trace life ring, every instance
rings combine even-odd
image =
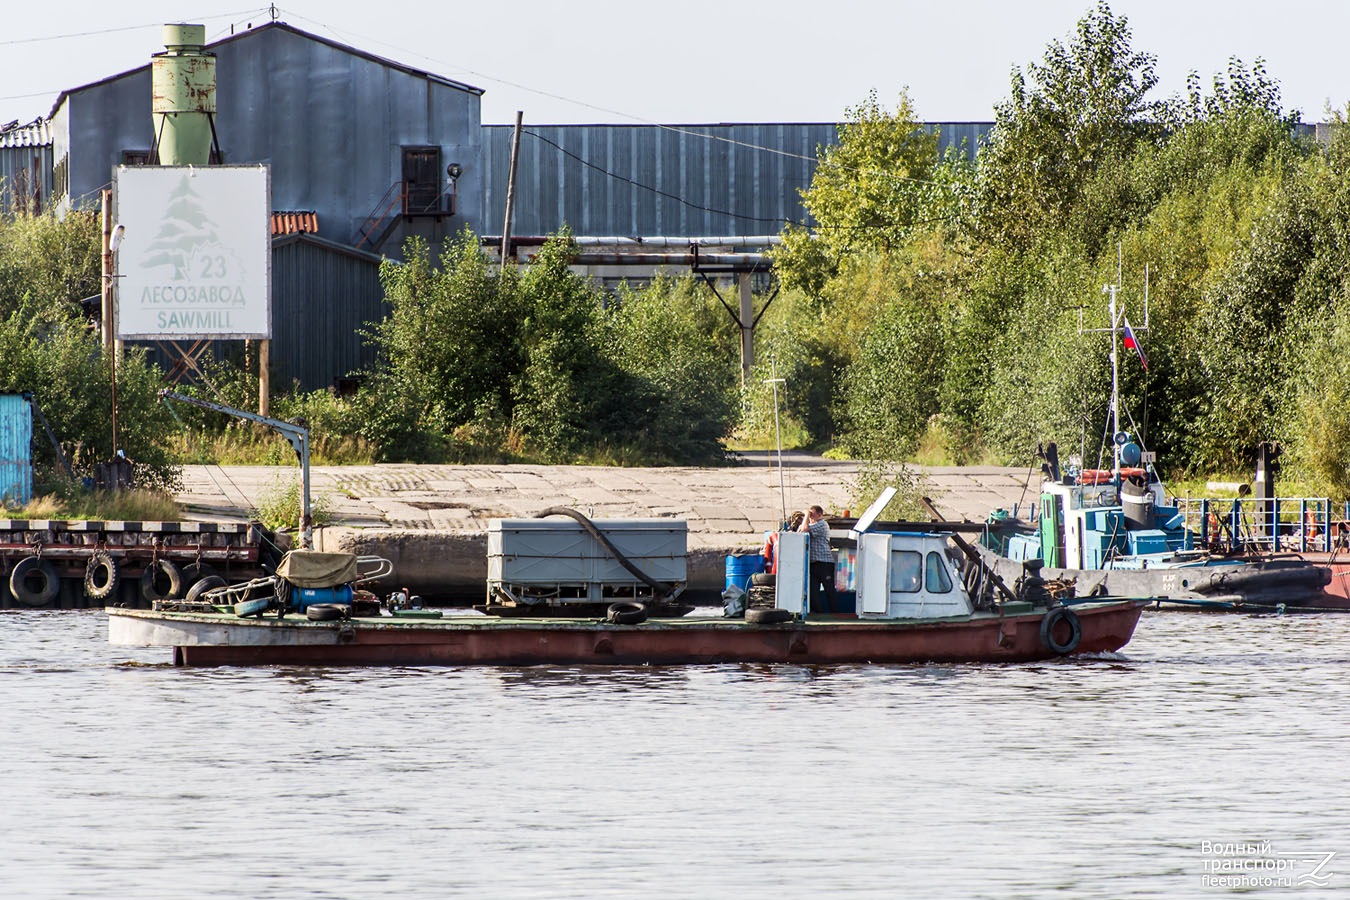
[[[84,594],[91,599],[102,600],[112,595],[120,584],[120,572],[116,561],[107,550],[97,550],[90,558],[84,574]]]
[[[1060,655],[1067,655],[1077,649],[1082,637],[1082,626],[1076,614],[1067,607],[1060,606],[1052,609],[1043,617],[1040,628],[1041,641],[1048,650]],[[1061,642],[1054,632],[1061,622],[1067,623],[1069,628],[1069,638]]]
[[[20,560],[11,573],[9,584],[11,593],[20,603],[30,607],[45,607],[57,596],[60,586],[59,576],[51,563],[36,556],[31,556]],[[35,580],[40,586],[35,588],[29,584]]]
[[[156,559],[147,566],[140,579],[140,590],[143,599],[149,602],[179,597],[182,586],[182,576],[177,566],[168,559]]]
[[[607,621],[614,624],[638,624],[645,621],[648,617],[647,609],[644,603],[628,601],[622,601],[611,604],[608,608],[606,616]]]
[[[793,620],[793,613],[787,609],[777,608],[755,608],[746,610],[744,617],[747,624],[782,624]]]
[[[208,602],[210,601],[202,595],[214,590],[229,586],[225,579],[218,575],[207,575],[196,582],[187,592],[185,600],[190,603],[201,601]]]

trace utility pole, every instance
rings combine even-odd
[[[270,417],[270,339],[264,338],[259,341],[258,354],[259,378],[259,415],[263,417]]]
[[[109,363],[110,387],[110,418],[112,458],[116,459],[118,450],[117,395],[117,355],[121,345],[116,339],[115,287],[116,283],[116,252],[120,234],[115,239],[112,218],[113,191],[105,188],[101,193],[102,268],[101,309],[102,316],[101,333],[105,353]]]
[[[103,189],[101,193],[102,255],[101,322],[101,337],[105,353],[112,354],[114,337],[113,324],[113,295],[114,257],[112,245],[112,189]]]
[[[517,111],[509,164],[505,214],[501,250],[501,266],[504,270],[510,251],[510,241],[515,194],[515,188],[518,158],[518,152],[522,128],[523,116],[523,111]]]
[[[737,276],[739,292],[739,315],[738,320],[741,342],[741,379],[743,388],[749,382],[754,363],[753,352],[753,341],[754,321],[751,285],[751,273],[741,271]]]

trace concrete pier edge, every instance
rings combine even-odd
[[[430,597],[473,601],[485,597],[487,524],[493,518],[527,518],[550,506],[568,506],[596,519],[671,517],[687,521],[689,586],[696,599],[715,598],[725,581],[725,556],[759,549],[765,531],[776,527],[786,513],[817,503],[833,514],[861,512],[853,494],[858,464],[785,451],[780,474],[776,454],[743,453],[741,464],[722,467],[617,468],[584,466],[411,465],[403,464],[313,467],[311,473],[313,503],[333,522],[316,530],[316,548],[383,556],[394,561],[394,574],[386,587],[404,586]],[[247,521],[262,502],[299,476],[297,467],[186,466],[180,501],[184,518],[205,521]],[[926,492],[948,518],[983,521],[993,508],[1020,508],[1033,501],[1039,473],[1020,467],[916,467]]]

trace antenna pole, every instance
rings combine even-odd
[[[785,380],[777,377],[775,358],[772,362],[772,371],[773,377],[768,381],[772,386],[774,401],[774,415],[780,490],[780,507],[781,517],[780,522],[787,521],[781,434],[779,415],[778,385]]]
[[[1119,407],[1119,377],[1118,354],[1119,322],[1117,315],[1117,295],[1119,284],[1108,286],[1107,290],[1110,296],[1109,307],[1111,326],[1112,347],[1111,352],[1112,384],[1111,409],[1112,423],[1113,470],[1117,479],[1119,479],[1120,462],[1119,458],[1120,448],[1114,437],[1120,432]]]

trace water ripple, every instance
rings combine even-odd
[[[1040,897],[1204,896],[1202,842],[1272,842],[1275,852],[1332,851],[1350,858],[1350,797],[1341,787],[1350,722],[1342,700],[1350,646],[1350,616],[1245,617],[1149,612],[1122,654],[1036,665],[768,666],[319,669],[293,667],[185,670],[166,665],[165,651],[108,647],[101,612],[0,615],[0,751],[6,760],[0,827],[10,839],[0,862],[5,897],[269,898],[854,896]],[[1350,891],[1350,875],[1338,875],[1326,890]]]

